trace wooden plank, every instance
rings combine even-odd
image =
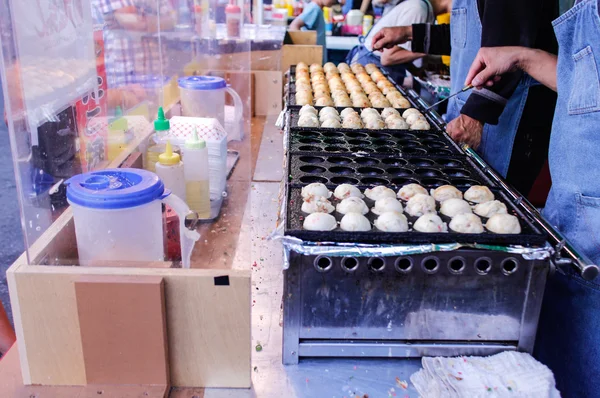
[[[164,290],[164,278],[157,276],[94,276],[82,276],[74,282],[87,384],[145,384],[168,385],[169,381]]]
[[[26,384],[63,385],[85,385],[84,363],[73,283],[83,275],[124,275],[131,276],[146,275],[164,277],[165,288],[169,358],[172,386],[250,387],[250,271],[226,270],[76,267],[42,266],[13,264],[8,272],[15,323],[19,344],[23,349],[23,374]],[[215,277],[226,277],[229,284],[224,286],[215,283]]]
[[[282,109],[282,91],[283,93],[282,75],[280,71],[273,72],[263,71],[253,71],[256,86],[253,99],[255,112],[256,116],[278,115]]]
[[[90,398],[107,397],[130,398],[163,398],[168,396],[169,390],[168,386],[164,385],[100,385],[72,386],[54,386],[24,385],[22,381],[20,371],[19,350],[16,343],[5,355],[0,362],[0,389],[3,398]],[[187,395],[181,395],[178,397],[192,397],[192,394]],[[188,392],[195,393],[195,389]]]

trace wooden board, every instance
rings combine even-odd
[[[282,111],[282,95],[283,91],[282,76],[281,72],[254,71],[255,86],[254,107],[256,116],[277,115]]]
[[[169,358],[172,386],[250,387],[250,271],[183,269],[36,266],[17,262],[12,265],[7,274],[16,329],[25,384],[64,385],[82,385],[86,382],[79,324],[77,313],[74,282],[83,275],[91,276],[124,275],[130,276],[145,275],[162,277],[165,281],[165,288]],[[228,285],[216,285],[215,277],[227,277]]]
[[[169,384],[169,378],[165,307],[163,278],[158,276],[136,276],[84,276],[74,282],[80,331],[87,384]]]
[[[299,63],[300,62],[304,62],[310,65],[313,63],[322,64],[324,47],[317,45],[307,45],[285,44],[282,49],[282,60],[281,65],[283,73],[287,72],[291,66]]]
[[[169,389],[167,385],[100,385],[92,384],[84,386],[52,386],[24,385],[21,378],[18,346],[15,344],[0,361],[0,390],[3,398],[94,398],[102,397],[135,398],[163,398],[168,395]],[[184,395],[187,398],[193,395]]]

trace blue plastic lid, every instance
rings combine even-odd
[[[157,175],[146,170],[123,168],[125,169],[109,169],[82,174],[74,176],[65,182],[67,186],[67,198],[69,202],[84,207],[102,209],[120,209],[134,207],[149,203],[169,193],[165,188],[163,183]]]
[[[226,81],[223,78],[211,76],[189,76],[187,77],[183,77],[178,80],[179,87],[186,89],[193,90],[211,90],[222,89],[226,87],[227,85]]]

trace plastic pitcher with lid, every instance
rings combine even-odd
[[[107,169],[74,176],[67,181],[67,199],[73,210],[76,236],[80,265],[102,264],[102,262],[148,262],[164,260],[164,237],[161,204],[165,203],[177,213],[180,221],[180,231],[182,262],[184,268],[190,268],[190,259],[194,244],[201,237],[198,233],[185,227],[185,217],[192,213],[183,200],[171,193],[156,174],[145,170],[135,169]]]
[[[240,126],[243,115],[243,105],[240,97],[235,90],[228,86],[226,82],[223,78],[212,76],[190,76],[180,78],[178,82],[180,90],[181,103],[183,116],[193,117],[216,118],[221,124],[221,126],[225,126],[225,93],[231,94],[235,107],[233,126]],[[228,132],[228,136],[241,137],[240,132]]]

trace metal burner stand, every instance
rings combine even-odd
[[[517,254],[505,247],[489,247],[484,250],[462,248],[442,252],[432,245],[421,247],[422,251],[399,254],[359,247],[354,250],[333,244],[329,251],[325,242],[316,250],[307,249],[312,242],[301,242],[300,250],[294,250],[294,245],[285,248],[287,268],[284,272],[283,337],[283,364],[297,364],[301,357],[386,357],[393,358],[431,356],[488,355],[507,350],[532,351],[547,277],[557,266],[572,265],[587,279],[594,279],[598,273],[598,267],[573,248],[560,233],[550,226],[531,205],[499,176],[471,149],[465,146],[461,149],[490,179],[496,183],[533,224],[547,235],[555,257],[542,259],[529,253]],[[444,130],[445,123],[434,110],[426,114],[437,128]],[[428,105],[412,90],[407,93],[412,103],[422,110]]]

